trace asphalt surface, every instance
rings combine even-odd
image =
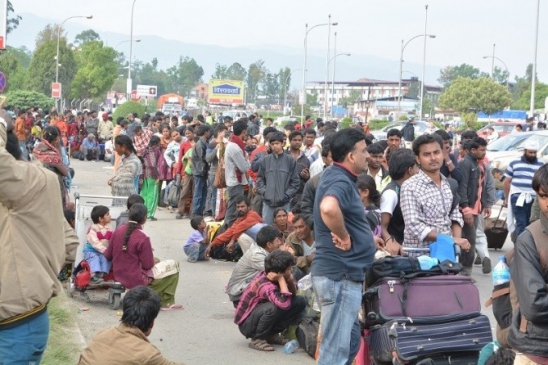
[[[212,260],[206,262],[188,263],[182,248],[185,241],[192,231],[189,220],[175,220],[175,214],[163,209],[156,212],[157,221],[146,223],[144,229],[151,238],[156,257],[163,259],[174,259],[180,262],[181,272],[175,300],[184,306],[185,310],[159,313],[149,340],[168,358],[174,361],[195,365],[208,364],[282,364],[286,363],[313,364],[314,360],[301,350],[291,355],[285,354],[282,346],[275,346],[275,352],[259,352],[248,347],[249,341],[242,336],[233,321],[234,308],[224,290],[235,263]],[[87,302],[77,292],[70,302],[71,308],[77,313],[78,325],[85,339],[88,343],[96,333],[119,323],[121,313],[108,308],[107,291],[88,291],[91,301]],[[87,162],[72,160],[71,163],[76,172],[71,194],[110,196],[110,188],[106,182],[113,175],[109,164],[102,162]],[[494,333],[495,323],[491,308],[483,307],[492,290],[491,275],[481,273],[481,266],[474,266],[473,276],[480,293],[483,313],[489,316]],[[498,257],[513,247],[509,237],[501,251],[489,250],[493,266],[497,263]],[[98,203],[108,205],[109,201],[93,198],[80,198],[80,203],[93,206]],[[432,301],[443,300],[432,294]],[[493,214],[498,214],[498,210],[495,206]]]
[[[233,322],[234,308],[224,291],[235,263],[212,260],[206,262],[188,263],[182,248],[184,243],[192,231],[189,220],[175,220],[175,214],[163,209],[156,212],[157,221],[146,223],[144,230],[151,238],[156,257],[163,259],[174,259],[179,261],[181,270],[175,299],[185,307],[183,311],[160,312],[149,339],[170,360],[192,365],[219,364],[282,364],[287,363],[314,364],[314,360],[301,350],[293,354],[285,354],[282,346],[275,346],[275,352],[262,352],[248,348],[248,342]],[[91,302],[87,302],[76,292],[70,303],[71,307],[77,314],[78,324],[85,339],[88,343],[97,332],[118,325],[121,313],[108,307],[107,291],[88,291]],[[106,182],[112,175],[112,169],[108,168],[109,164],[102,162],[87,162],[71,160],[71,165],[76,170],[71,194],[110,196],[110,188]],[[106,200],[82,197],[79,202],[87,205],[110,204]]]

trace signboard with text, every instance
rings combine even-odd
[[[140,97],[156,97],[157,95],[157,86],[151,85],[137,85],[137,90],[136,88],[137,96]]]
[[[236,80],[225,80],[213,79],[209,81],[208,100],[209,104],[237,104],[239,105],[244,104],[244,82]]]

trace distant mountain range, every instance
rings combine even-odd
[[[165,69],[175,64],[181,56],[194,58],[199,65],[204,68],[204,81],[207,82],[214,71],[216,63],[229,65],[238,61],[246,70],[250,64],[260,59],[265,60],[265,66],[272,72],[278,72],[280,68],[287,67],[294,70],[291,82],[291,89],[300,89],[302,81],[303,50],[279,45],[251,45],[245,48],[231,48],[214,45],[191,44],[150,35],[139,35],[140,43],[134,44],[133,53],[136,58],[144,62],[150,62],[154,56],[158,58],[160,68]],[[399,68],[399,60],[388,59],[372,55],[353,54],[349,57],[339,57],[337,61],[336,80],[341,81],[354,81],[360,78],[365,78],[397,81]],[[57,22],[52,19],[43,18],[29,13],[21,13],[22,19],[18,28],[7,38],[7,44],[15,47],[24,46],[34,51],[36,35],[48,24]],[[317,49],[309,49],[307,61],[307,80],[325,80],[325,50]],[[127,34],[103,32],[99,29],[94,29],[109,46],[115,46],[120,42],[129,39]],[[437,84],[440,66],[426,65],[425,76],[427,84]],[[64,25],[68,35],[69,41],[73,41],[76,35],[89,28],[69,22]],[[415,70],[416,75],[420,75],[421,65],[414,63],[406,63],[404,69]],[[128,43],[124,43],[116,50],[123,51],[127,56],[129,52]],[[410,78],[409,74],[405,73],[402,78]]]

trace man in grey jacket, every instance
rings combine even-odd
[[[226,292],[236,308],[243,292],[257,273],[264,269],[264,262],[269,253],[277,249],[283,244],[282,237],[282,233],[276,228],[272,226],[265,226],[259,230],[256,241],[251,246],[238,261],[232,273],[226,288]]]
[[[234,135],[227,145],[225,152],[225,176],[227,188],[228,201],[225,219],[225,225],[229,228],[237,217],[236,206],[236,199],[240,196],[244,195],[244,187],[248,185],[246,173],[250,167],[250,163],[246,157],[245,146],[243,140],[247,134],[247,122],[244,120],[239,120],[233,124],[233,129]]]
[[[193,205],[192,216],[203,216],[207,197],[207,185],[209,165],[206,160],[206,156],[207,148],[211,132],[211,126],[207,124],[203,124],[197,127],[197,136],[200,138],[194,147],[192,154],[192,160],[194,180]]]
[[[218,153],[220,145],[223,143],[223,139],[227,128],[224,124],[218,124],[214,126],[213,133],[213,137],[208,146],[206,153],[206,161],[209,165],[208,188],[208,192],[205,211],[204,215],[215,217],[216,213],[216,205],[217,189],[214,185],[215,177],[219,163]]]
[[[283,146],[284,136],[282,132],[275,132],[270,135],[269,143],[271,149],[271,153],[263,157],[260,162],[257,183],[257,191],[263,198],[263,208],[262,215],[264,222],[271,225],[274,221],[273,213],[275,209],[281,207],[288,211],[289,209],[289,203],[296,194],[299,188],[300,182],[298,172],[296,166],[296,162],[291,155],[284,153]]]

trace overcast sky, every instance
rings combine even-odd
[[[302,48],[306,23],[313,25],[327,22],[327,15],[332,13],[332,20],[338,22],[337,51],[359,54],[368,54],[398,60],[401,42],[424,32],[425,6],[428,2],[428,33],[437,35],[436,39],[427,41],[427,63],[440,66],[470,63],[487,72],[491,71],[491,61],[481,57],[492,54],[494,42],[496,46],[495,55],[506,63],[512,76],[524,74],[527,64],[533,62],[536,8],[537,0],[433,0],[429,1],[407,0],[344,0],[340,1],[318,0],[192,0],[135,0],[134,35],[154,35],[190,43],[222,45],[226,47],[268,45]],[[100,34],[105,31],[130,34],[131,0],[11,0],[16,12],[26,12],[61,21],[73,15],[93,14],[93,20],[75,19],[69,21],[91,27]],[[541,3],[537,71],[541,81],[548,82],[548,2]],[[327,47],[327,27],[314,29],[309,35],[309,47],[319,49]],[[422,63],[422,41],[419,37],[405,49],[404,60]],[[229,63],[220,56],[218,62]]]

